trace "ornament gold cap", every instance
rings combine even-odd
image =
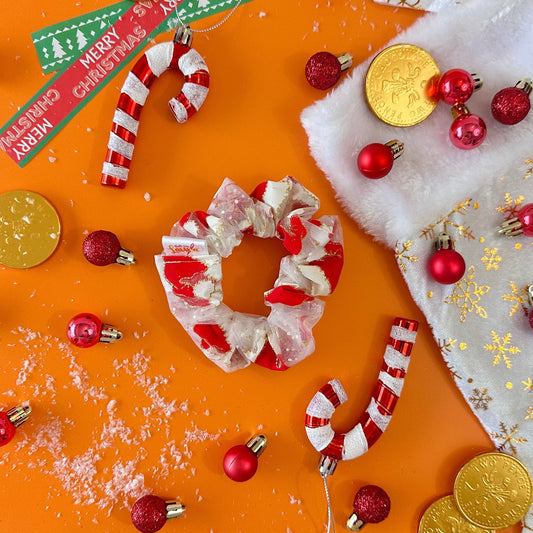
[[[482,76],[476,73],[471,73],[472,78],[474,82],[474,86],[473,90],[476,91],[480,89],[483,85],[483,80]]]
[[[338,460],[330,456],[322,455],[320,459],[319,466],[319,471],[322,477],[325,478],[333,474],[338,464]]]
[[[30,406],[18,406],[11,409],[6,412],[6,415],[11,424],[15,427],[18,427],[25,422],[28,418],[32,410]]]
[[[353,62],[353,57],[352,55],[348,53],[344,53],[344,54],[337,56],[337,60],[339,61],[341,70],[342,71],[346,70],[352,66]]]
[[[262,454],[266,446],[267,442],[267,437],[262,434],[258,434],[250,439],[246,444],[246,447],[250,449],[255,456],[258,457]]]
[[[357,532],[357,531],[361,531],[362,527],[367,523],[362,520],[358,518],[355,512],[350,515],[350,516],[347,521],[346,526],[348,530]]]
[[[186,507],[182,504],[178,502],[170,500],[165,502],[167,515],[166,516],[167,520],[170,519],[177,518],[184,514]]]
[[[453,119],[456,119],[461,116],[467,115],[471,114],[467,106],[463,103],[458,103],[451,107],[451,112]]]
[[[102,324],[101,332],[100,333],[99,342],[108,343],[112,343],[123,338],[122,332],[116,328],[108,324]]]
[[[404,150],[404,143],[398,140],[392,140],[384,144],[387,146],[391,149],[393,156],[394,160],[395,160],[403,154]]]
[[[454,243],[450,236],[444,232],[441,232],[438,236],[435,241],[435,248],[437,251],[447,249],[454,249]]]
[[[134,264],[136,260],[133,254],[128,250],[121,248],[115,260],[116,263],[127,266]]]
[[[533,83],[531,79],[532,78],[526,78],[519,80],[515,86],[517,88],[522,90],[528,94],[529,95],[532,91],[533,87]]]
[[[193,37],[193,32],[190,27],[191,26],[186,25],[182,25],[177,27],[174,37],[173,41],[177,44],[181,44],[190,48],[192,43]]]
[[[528,285],[527,287],[528,299],[530,306],[533,307],[533,285]]]
[[[522,224],[520,220],[516,217],[512,217],[503,222],[499,227],[498,233],[509,237],[519,235],[523,233]]]

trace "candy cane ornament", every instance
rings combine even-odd
[[[409,363],[411,351],[416,338],[418,322],[402,318],[395,318],[384,354],[382,367],[368,407],[356,425],[346,433],[335,432],[331,427],[330,420],[337,407],[347,400],[347,395],[338,379],[331,380],[318,391],[311,400],[306,411],[305,423],[307,435],[311,443],[322,455],[320,467],[321,474],[326,475],[332,474],[339,460],[351,460],[363,454],[374,444],[387,428],[400,395]]]
[[[192,30],[187,26],[181,26],[177,30],[173,41],[160,43],[147,50],[130,71],[122,88],[118,103],[114,114],[105,161],[103,165],[101,184],[123,189],[126,185],[139,125],[140,115],[149,93],[152,83],[164,72],[172,68],[180,70],[184,77],[184,84],[178,96],[171,98],[168,103],[172,113],[179,123],[183,123],[196,113],[205,100],[209,89],[209,71],[203,58],[195,49],[191,48]]]

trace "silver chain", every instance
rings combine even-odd
[[[326,497],[328,509],[328,516],[327,533],[335,533],[335,527],[332,510],[330,498],[329,491],[327,483],[327,475],[322,475]]]
[[[237,0],[236,4],[233,7],[225,16],[222,20],[210,27],[203,29],[191,29],[192,32],[199,33],[205,33],[218,28],[228,20],[233,14],[237,8],[241,3],[242,0]],[[182,20],[179,14],[177,4],[175,7],[175,11],[178,21],[182,26],[187,25]]]

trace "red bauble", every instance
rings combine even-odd
[[[520,223],[520,228],[523,234],[530,237],[533,237],[533,204],[526,204],[519,210],[516,217]]]
[[[452,249],[442,249],[436,251],[429,260],[428,265],[429,272],[433,279],[439,283],[444,284],[452,284],[457,282],[463,277],[466,267],[463,257],[456,251]]]
[[[16,428],[25,422],[28,418],[31,412],[31,406],[18,406],[11,409],[6,412],[0,411],[0,447],[9,443],[13,438],[16,432]]]
[[[533,328],[533,310],[531,310],[529,314],[529,323],[531,328]]]
[[[457,110],[453,108],[458,114],[451,126],[449,132],[449,137],[453,145],[460,149],[467,150],[473,149],[481,144],[485,138],[487,133],[485,122],[478,116],[469,113],[465,106]]]
[[[181,516],[185,512],[185,507],[181,504],[174,501],[166,501],[154,495],[146,495],[137,500],[132,507],[131,512],[132,523],[137,529],[143,533],[154,533],[160,530],[165,524],[167,520]]]
[[[80,313],[72,318],[69,322],[67,328],[67,336],[72,343],[81,348],[85,348],[93,346],[99,342],[110,343],[122,338],[122,333],[115,328],[107,324],[103,324],[101,320],[93,314],[89,313]]]
[[[353,504],[354,512],[360,520],[366,523],[377,523],[386,519],[389,514],[391,505],[389,496],[383,489],[375,485],[365,485],[355,495]]]
[[[473,75],[462,69],[453,69],[444,73],[439,80],[439,86],[438,93],[440,98],[446,103],[452,105],[461,104],[468,100],[476,88],[480,87],[482,83],[481,79],[477,75]]]
[[[529,96],[532,89],[531,79],[525,79],[518,82],[516,86],[503,89],[494,95],[491,105],[491,110],[495,119],[504,124],[511,125],[518,123],[526,117],[529,112],[531,106]]]
[[[366,177],[372,179],[379,179],[387,175],[392,168],[395,159],[401,155],[403,151],[403,144],[395,140],[385,144],[377,143],[373,143],[366,146],[361,150],[358,156],[357,163],[360,172]]]
[[[3,446],[7,444],[11,441],[15,434],[16,430],[15,426],[12,424],[5,412],[0,412],[0,446]]]
[[[88,235],[83,242],[83,253],[86,259],[91,263],[97,266],[104,266],[115,263],[126,265],[133,264],[135,260],[131,252],[122,248],[118,238],[114,233],[104,230],[98,230]]]
[[[225,454],[223,462],[224,471],[228,477],[234,481],[241,482],[247,481],[256,473],[258,466],[258,457],[245,445],[238,445],[233,447]]]
[[[334,86],[338,81],[342,71],[348,68],[352,65],[352,57],[349,53],[337,57],[331,53],[323,51],[316,53],[310,57],[306,64],[305,71],[306,78],[310,85],[317,89],[326,90]]]

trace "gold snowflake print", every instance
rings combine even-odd
[[[439,339],[438,338],[437,343],[440,349],[442,355],[449,354],[451,353],[452,348],[454,348],[456,344],[458,339],[456,339],[448,338],[448,340],[444,339]]]
[[[527,381],[522,381],[522,383],[524,386],[524,390],[526,391],[533,392],[533,383],[531,378],[528,378]]]
[[[487,388],[480,389],[474,388],[472,396],[469,397],[469,400],[473,405],[476,410],[488,410],[488,404],[492,401],[492,397],[487,394]]]
[[[407,252],[409,251],[413,244],[411,240],[401,244],[401,250],[398,242],[395,248],[395,253],[398,264],[401,271],[405,273],[407,269],[406,263],[419,261],[418,257],[410,255]]]
[[[527,288],[518,289],[516,285],[513,281],[510,281],[510,284],[512,292],[509,294],[505,294],[501,297],[505,300],[510,302],[514,302],[512,307],[509,313],[509,317],[513,316],[517,310],[521,307],[525,310],[528,302],[528,293]]]
[[[499,264],[502,260],[502,257],[498,253],[498,248],[485,248],[484,251],[485,255],[480,259],[485,265],[487,271],[494,270],[499,270]]]
[[[442,225],[442,229],[439,232],[449,233],[449,228],[454,228],[460,238],[474,239],[474,236],[470,227],[463,224],[458,223],[451,220],[453,214],[465,215],[472,199],[468,199],[468,200],[458,203],[452,211],[433,224],[430,225],[423,229],[419,237],[423,237],[427,239],[435,239],[436,235],[436,227]]]
[[[392,5],[405,6],[418,9],[423,9],[421,8],[423,7],[419,6],[420,0],[410,0],[412,1],[406,0],[397,0],[397,3],[395,3],[391,4],[391,0],[387,0],[387,3]]]
[[[512,336],[511,333],[507,333],[504,337],[500,338],[495,331],[491,331],[492,340],[492,344],[485,344],[484,349],[493,353],[494,355],[493,366],[496,366],[503,361],[508,369],[512,368],[512,362],[509,355],[514,355],[521,352],[519,348],[509,344]]]
[[[448,304],[455,304],[460,310],[460,314],[459,318],[461,322],[465,322],[467,314],[473,311],[482,318],[487,318],[487,311],[480,305],[481,297],[490,291],[490,287],[485,285],[481,286],[474,281],[475,271],[475,267],[471,266],[468,270],[466,279],[464,278],[455,284],[455,288],[451,295],[443,301]]]
[[[508,219],[516,216],[518,212],[524,197],[520,196],[515,199],[513,199],[509,193],[505,193],[505,201],[504,205],[498,206],[495,208],[498,212],[506,214],[506,219]]]
[[[518,424],[514,425],[512,428],[508,428],[503,422],[500,422],[500,433],[490,433],[491,438],[501,441],[503,443],[499,446],[499,450],[502,451],[508,449],[515,456],[517,451],[515,444],[523,444],[527,442],[527,439],[519,437],[515,437],[518,430]]]
[[[533,159],[529,158],[528,158],[524,160],[524,162],[527,166],[527,169],[524,175],[524,179],[528,179],[533,173]]]
[[[525,420],[533,420],[533,405],[526,410],[526,415]]]

